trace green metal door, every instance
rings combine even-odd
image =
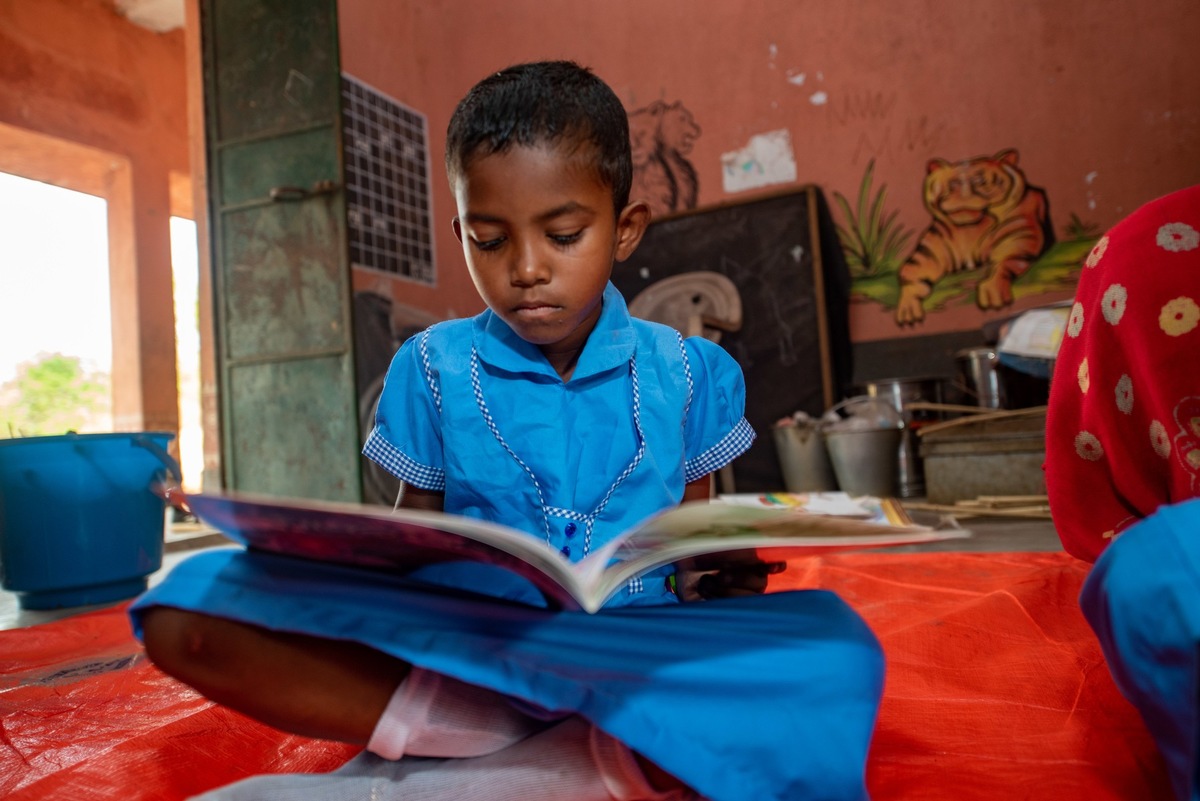
[[[306,498],[357,501],[361,497],[350,284],[342,180],[339,63],[335,0],[205,0],[201,5],[215,320],[224,485],[227,489]]]

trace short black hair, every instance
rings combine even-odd
[[[627,114],[618,97],[608,85],[588,69],[570,61],[547,61],[514,65],[490,75],[475,85],[456,107],[448,127],[445,159],[448,178],[453,184],[473,158],[504,152],[514,146],[532,147],[540,144],[590,146],[594,152],[598,178],[612,189],[615,212],[618,216],[628,202],[632,178],[632,162]]]

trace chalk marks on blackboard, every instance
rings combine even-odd
[[[782,270],[796,271],[796,263],[789,264],[784,252],[767,252],[744,264],[725,256],[721,258],[721,271],[730,277],[746,293],[754,293],[752,304],[766,319],[768,330],[773,331],[776,355],[773,360],[781,366],[792,366],[800,361],[799,349],[801,345],[796,328],[800,321],[795,313],[794,304],[795,298],[779,291],[779,286],[787,286],[787,277],[782,274]]]
[[[746,417],[761,435],[778,419],[799,410],[819,417],[832,401],[833,394],[817,219],[819,206],[816,187],[808,186],[743,201],[674,215],[652,222],[636,252],[615,267],[612,279],[637,317],[642,293],[679,289],[707,272],[720,277],[706,287],[730,303],[735,296],[741,306],[741,326],[735,330],[721,330],[719,344],[737,360],[746,378]],[[738,491],[767,491],[784,485],[771,438],[760,436],[750,450],[733,463]],[[681,312],[686,321],[697,312],[687,304],[698,304],[702,323],[708,300],[680,293]]]

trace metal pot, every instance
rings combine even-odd
[[[986,347],[977,347],[958,351],[955,355],[958,371],[957,386],[963,392],[971,402],[983,408],[1005,408],[1005,397],[999,371],[999,359],[996,350]]]
[[[899,446],[897,457],[897,477],[898,493],[900,497],[909,498],[923,495],[925,490],[923,467],[915,433],[923,424],[939,419],[940,415],[934,412],[910,409],[909,405],[918,401],[942,403],[942,379],[930,377],[913,378],[885,379],[864,383],[864,389],[868,395],[888,400],[901,414],[905,427]]]

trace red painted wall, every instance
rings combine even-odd
[[[136,26],[119,16],[110,0],[0,0],[0,124],[80,145],[106,152],[71,165],[61,165],[63,149],[47,144],[46,153],[24,153],[37,168],[23,173],[19,156],[2,160],[6,169],[108,198],[114,329],[114,410],[117,430],[148,429],[175,431],[178,425],[169,218],[172,210],[170,173],[189,175],[186,79],[182,30],[160,35]],[[113,166],[105,172],[107,154],[113,154]]]
[[[135,171],[142,168],[159,173],[165,186],[169,170],[188,172],[188,143],[183,35],[181,30],[159,35],[130,23],[116,12],[110,0],[0,0],[0,122],[17,126],[124,155],[133,162]]]
[[[903,226],[918,233],[931,222],[921,200],[926,164],[934,156],[955,161],[1015,148],[1027,181],[1045,190],[1058,236],[1072,215],[1103,229],[1144,201],[1200,180],[1200,52],[1191,33],[1200,28],[1200,5],[1193,0],[1161,0],[1155,3],[1022,0],[999,4],[874,0],[852,3],[788,0],[733,3],[726,0],[507,0],[502,4],[487,0],[340,0],[343,69],[429,116],[434,165],[434,207],[439,285],[434,291],[398,282],[396,298],[442,315],[470,314],[480,308],[449,225],[454,208],[439,167],[446,123],[456,101],[483,74],[516,61],[566,57],[591,66],[612,85],[631,112],[658,100],[683,103],[702,131],[688,157],[698,174],[701,207],[752,195],[724,191],[722,155],[742,149],[753,135],[786,129],[794,155],[797,183],[817,183],[832,203],[837,192],[854,201],[869,161],[875,160],[874,188],[887,188],[886,203]],[[1004,311],[981,312],[969,301],[931,314],[919,326],[899,328],[889,310],[873,302],[854,304],[853,337],[863,341],[905,334],[974,329],[985,321],[1071,294],[1069,290],[1021,300]]]

